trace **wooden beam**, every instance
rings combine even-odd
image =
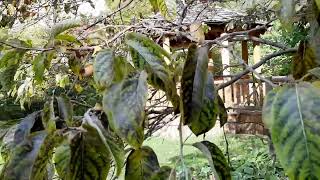
[[[243,41],[241,42],[242,50],[242,58],[247,65],[248,63],[249,56],[248,53],[248,41]]]

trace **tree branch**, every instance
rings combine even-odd
[[[266,62],[275,57],[290,53],[294,53],[298,50],[295,48],[289,48],[291,49],[283,50],[279,51],[268,55],[262,58],[261,61],[260,61],[252,66],[247,67],[245,70],[235,75],[231,80],[226,82],[226,83],[221,84],[217,87],[218,91],[220,89],[222,89],[232,84],[238,80],[243,76],[251,72],[250,69],[255,69],[266,63]]]

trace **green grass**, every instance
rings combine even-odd
[[[232,173],[233,179],[285,179],[285,176],[281,167],[277,161],[274,164],[270,156],[267,142],[256,136],[246,135],[228,135],[227,137],[229,144],[229,155],[232,168]],[[145,141],[144,145],[150,146],[155,152],[157,154],[160,165],[167,165],[172,167],[176,167],[177,171],[181,171],[181,167],[179,163],[177,164],[179,157],[179,140],[170,140],[159,137],[153,137]],[[190,145],[186,145],[184,148],[184,161],[187,167],[192,171],[192,175],[197,179],[208,179],[212,173],[210,167],[206,158],[202,155],[200,151]],[[223,135],[216,137],[208,137],[206,140],[213,142],[225,153],[226,145]],[[203,138],[190,137],[185,143],[190,144],[203,140]]]

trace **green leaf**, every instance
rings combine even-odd
[[[16,146],[11,154],[9,162],[4,167],[3,173],[1,176],[3,180],[30,179],[28,180],[37,179],[44,179],[48,176],[46,169],[47,163],[49,162],[50,156],[49,154],[46,155],[43,151],[48,152],[53,150],[53,147],[45,147],[45,144],[49,144],[44,142],[48,134],[44,131],[41,132],[37,132],[28,137],[29,139],[20,144]],[[44,156],[39,158],[40,154]]]
[[[112,50],[108,49],[99,52],[96,57],[93,65],[94,67],[94,71],[93,73],[95,82],[102,88],[107,88],[112,84],[114,77],[114,71],[113,73],[114,67],[114,54]]]
[[[170,56],[163,48],[147,37],[141,34],[135,33],[128,33],[126,37],[126,42],[128,46],[132,48],[131,51],[135,50],[138,54],[132,57],[135,66],[140,69],[144,69],[146,64],[148,64],[149,68],[151,68],[152,72],[156,74],[163,81],[167,79],[169,74],[166,63],[164,60],[164,56],[170,59]],[[137,63],[135,60],[138,58],[135,56],[140,56],[140,58],[143,58],[145,62],[141,64],[141,62]]]
[[[60,118],[64,120],[67,124],[70,127],[74,125],[73,118],[73,106],[70,100],[66,95],[62,94],[60,96],[56,97],[58,105],[59,114]]]
[[[55,38],[57,36],[61,33],[67,30],[77,27],[81,25],[81,21],[77,20],[66,20],[64,21],[63,21],[57,24],[53,27],[52,28],[50,34],[51,38]]]
[[[199,135],[209,131],[210,129],[214,127],[217,117],[219,110],[217,110],[218,106],[215,104],[215,100],[216,92],[214,88],[213,81],[213,77],[211,73],[208,73],[208,77],[205,86],[207,87],[202,87],[200,88],[204,88],[205,94],[201,97],[203,100],[200,105],[199,101],[195,103],[199,107],[196,107],[200,109],[200,115],[191,120],[189,124],[188,125],[191,130],[194,134],[198,136]],[[193,109],[191,109],[192,112],[194,108],[197,106],[193,106]],[[197,98],[201,98],[196,96],[195,96]]]
[[[118,82],[122,80],[128,73],[128,72],[132,71],[132,66],[127,63],[123,58],[119,57],[115,57],[113,51],[109,49],[107,49],[99,52],[96,57],[94,63],[94,68],[93,73],[95,82],[98,84],[99,88],[109,88],[113,82]]]
[[[0,62],[0,68],[2,68],[12,65],[18,64],[22,58],[25,52],[26,51],[13,50],[9,50],[11,51],[8,51],[1,57]]]
[[[197,64],[197,58],[196,56],[197,46],[194,44],[189,47],[188,52],[187,58],[184,65],[181,81],[181,89],[180,91],[182,103],[181,104],[181,111],[184,125],[185,124],[189,124],[190,122],[191,117],[192,113],[191,114],[192,107],[192,103],[193,85],[194,81],[195,71]],[[197,112],[198,115],[201,112]]]
[[[16,73],[19,66],[18,64],[14,64],[16,65],[11,65],[7,67],[1,71],[0,72],[0,82],[2,87],[1,88],[2,90],[9,91],[11,89],[15,82],[14,79],[14,77]]]
[[[95,128],[99,135],[103,143],[107,148],[115,163],[117,170],[116,176],[120,175],[122,168],[124,164],[124,147],[123,143],[120,138],[113,133],[108,130],[103,126],[101,121],[100,121],[96,115],[92,114],[93,113],[89,110],[84,116],[83,124],[85,125],[87,124],[92,127]]]
[[[51,159],[54,147],[59,143],[59,137],[54,134],[49,135],[43,128],[41,124],[40,112],[36,112],[31,114],[24,118],[18,126],[15,132],[14,136],[13,145],[9,158],[10,158],[4,167],[0,177],[5,180],[26,179],[44,179],[48,178],[49,172],[47,166]]]
[[[40,53],[40,54],[36,56],[32,63],[33,67],[33,70],[35,74],[35,80],[36,80],[38,84],[42,83],[44,77],[45,65],[46,54],[44,53]]]
[[[182,119],[184,124],[189,126],[192,131],[195,135],[199,135],[204,133],[210,130],[215,124],[218,113],[219,113],[218,108],[216,105],[215,98],[216,94],[213,83],[213,78],[212,74],[208,73],[208,47],[201,47],[199,48],[195,45],[191,45],[188,51],[188,55],[184,67],[181,82],[181,105]]]
[[[175,172],[173,172],[172,168],[167,166],[162,166],[159,170],[154,173],[150,179],[153,180],[174,180],[176,179],[175,174]]]
[[[127,159],[126,169],[125,174],[125,179],[128,180],[149,180],[153,174],[155,172],[159,170],[160,168],[158,160],[156,155],[153,150],[150,147],[144,146],[139,149],[135,150],[132,150]]]
[[[222,151],[214,144],[208,141],[201,141],[203,142],[198,142],[193,144],[193,146],[197,148],[206,156],[213,171],[215,176],[215,179],[227,180],[231,180],[231,173],[230,175],[231,170],[224,156]]]
[[[158,8],[162,16],[163,16],[167,19],[170,20],[174,20],[176,17],[177,9],[176,11],[177,6],[175,1],[171,0],[157,0],[157,2]]]
[[[126,42],[130,48],[131,55],[134,63],[135,67],[139,69],[145,69],[149,75],[148,82],[153,86],[158,89],[164,90],[168,98],[172,103],[177,113],[179,110],[179,97],[177,94],[176,85],[174,81],[173,73],[170,71],[168,66],[164,60],[164,56],[165,57],[170,59],[170,56],[164,49],[147,37],[143,35],[135,33],[129,33],[126,37]]]
[[[72,43],[81,44],[79,40],[74,36],[69,34],[60,34],[56,36],[55,39],[58,40],[64,41]]]
[[[149,0],[150,3],[153,9],[154,13],[160,12],[159,11],[158,2],[158,0]]]
[[[319,113],[320,112],[314,109],[320,105],[320,90],[309,83],[302,82],[297,84],[284,86],[271,91],[267,96],[263,108],[263,120],[270,131],[272,141],[274,145],[277,156],[286,173],[290,179],[320,179],[320,164],[318,163],[319,159],[320,137],[319,133],[320,129]]]
[[[107,114],[109,123],[111,127],[120,137],[124,139],[127,143],[135,148],[139,148],[143,142],[144,136],[143,127],[145,112],[144,110],[147,99],[147,81],[146,83],[147,74],[143,71],[135,77],[125,80],[117,84],[112,85],[110,89],[106,91],[103,97],[103,109]]]
[[[317,6],[320,11],[320,0],[315,0]]]
[[[54,132],[56,129],[55,117],[53,103],[53,98],[49,98],[51,99],[45,103],[44,106],[42,113],[42,121],[44,126],[46,130],[50,133]]]
[[[55,161],[57,172],[61,178],[67,180],[90,179],[105,180],[108,174],[110,167],[110,159],[108,151],[101,140],[97,131],[93,127],[87,126],[82,126],[87,131],[83,132],[75,131],[71,132],[71,139],[67,144],[66,142],[61,146],[56,149],[54,162]]]

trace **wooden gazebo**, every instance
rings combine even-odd
[[[181,31],[194,35],[199,41],[210,40],[214,40],[228,33],[243,31],[248,31],[248,37],[258,37],[266,32],[266,28],[256,28],[264,25],[264,22],[254,21],[246,21],[248,15],[243,12],[237,12],[216,6],[214,3],[208,3],[198,2],[187,7],[180,5],[178,7],[179,18],[172,22],[168,22],[160,16],[154,16],[154,26],[160,25],[164,30],[167,26],[170,31],[175,28]],[[265,134],[266,132],[261,119],[261,110],[263,98],[270,87],[266,86],[266,84],[262,82],[258,83],[254,82],[249,75],[245,75],[239,80],[230,86],[219,90],[219,94],[222,96],[226,106],[229,110],[229,122],[228,129],[234,133],[252,133]],[[170,48],[175,50],[180,49],[186,49],[192,41],[192,40],[184,35],[166,33],[161,39],[158,39],[161,44],[170,51]],[[214,79],[215,84],[218,85],[232,78],[232,76],[228,70],[223,70],[220,75],[215,74]],[[227,69],[230,65],[230,58],[229,51],[225,48],[221,48],[220,51],[223,69]],[[248,64],[249,57],[248,48],[248,40],[241,41],[241,57],[246,64]],[[259,52],[259,42],[255,41],[251,38],[252,44],[255,52]],[[208,28],[205,32],[200,32],[200,36],[200,37],[196,37],[199,29],[204,23]],[[228,46],[228,41],[222,42],[224,46]],[[209,64],[209,70],[216,68]],[[256,54],[256,58],[260,59],[260,54]],[[209,57],[215,58],[209,54]],[[201,33],[204,35],[201,38]]]

